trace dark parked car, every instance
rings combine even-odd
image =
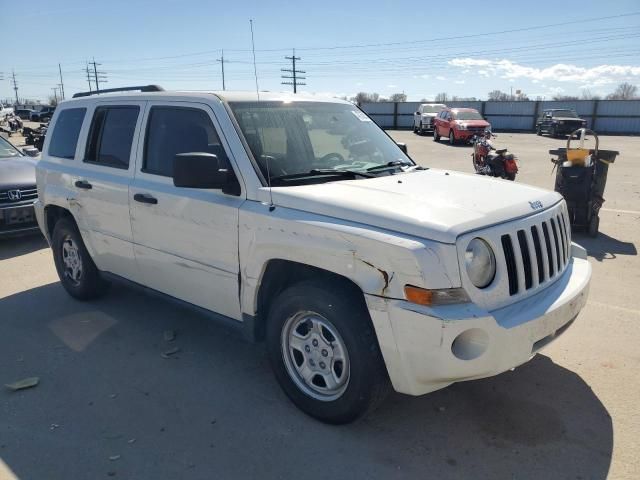
[[[41,110],[31,113],[31,121],[40,122],[47,120],[50,120],[56,108],[52,106],[45,106]]]
[[[19,110],[15,110],[15,115],[19,117],[20,119],[25,120],[30,120],[32,115],[32,114],[37,113],[33,110],[29,109],[17,109]]]
[[[542,112],[536,123],[536,132],[539,136],[546,132],[553,137],[561,135],[567,135],[580,128],[586,127],[587,123],[586,120],[579,118],[575,111],[568,109],[547,109]]]
[[[0,136],[0,237],[39,232],[33,205],[37,197],[35,170],[36,161],[24,155],[4,138]]]

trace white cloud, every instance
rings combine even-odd
[[[430,77],[430,75],[428,74],[422,74],[420,77],[424,79],[429,79]]]
[[[394,84],[390,84],[386,86],[388,87],[386,88],[395,88],[398,86]]]
[[[457,80],[453,83],[460,84],[464,84],[465,82],[465,80]]]
[[[484,77],[488,77],[490,76],[490,72],[487,70],[481,69],[477,71],[477,74]]]
[[[561,82],[579,82],[594,86],[616,83],[627,80],[636,81],[640,79],[640,66],[620,65],[601,65],[593,67],[582,67],[570,64],[557,64],[544,68],[529,67],[505,59],[501,60],[496,60],[465,58],[455,58],[448,61],[448,65],[465,69],[469,67],[483,67],[482,70],[488,74],[499,75],[503,78],[508,79],[525,78],[535,81],[551,80]]]
[[[435,78],[440,81],[445,81],[446,79],[446,77],[442,76],[436,76]]]
[[[358,82],[357,81],[356,86],[362,86],[365,84],[362,82]]]

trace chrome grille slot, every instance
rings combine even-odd
[[[509,282],[509,294],[512,295],[516,294],[518,291],[518,279],[516,263],[514,250],[510,235],[503,235],[501,240],[506,262]]]
[[[544,263],[544,259],[542,255],[542,251],[540,239],[537,226],[531,226],[531,232],[536,255],[537,262],[538,278],[539,283],[546,281],[545,274]]]
[[[529,289],[532,287],[533,283],[532,267],[528,244],[524,230],[519,230],[517,233],[518,241],[522,257],[524,271],[525,285],[525,289]]]
[[[554,276],[554,264],[555,262],[550,239],[549,232],[546,222],[542,222],[542,228],[544,237],[544,241],[546,249],[546,254],[548,261],[548,275],[547,280]]]
[[[559,238],[554,219],[552,217],[549,221],[551,226],[551,229],[553,237],[553,243],[555,247],[556,261],[556,271],[560,271],[562,268],[562,258],[560,252],[560,243]]]

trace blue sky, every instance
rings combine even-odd
[[[491,89],[522,90],[530,96],[549,98],[555,94],[610,93],[622,80],[640,85],[640,5],[637,0],[622,0],[606,2],[564,0],[559,7],[557,1],[522,2],[523,7],[512,1],[472,2],[441,2],[441,9],[433,9],[436,2],[308,1],[288,2],[201,2],[189,0],[163,0],[90,2],[29,0],[25,2],[0,0],[5,43],[0,59],[0,99],[15,97],[9,79],[15,70],[20,96],[46,100],[58,82],[58,62],[62,67],[67,96],[76,91],[87,90],[85,62],[95,57],[108,77],[105,88],[136,84],[157,83],[168,89],[221,90],[220,50],[225,49],[227,90],[254,90],[249,17],[254,20],[260,90],[289,90],[280,83],[281,68],[290,67],[284,58],[295,47],[300,69],[307,70],[305,91],[351,96],[360,90],[384,95],[404,91],[412,101],[432,97],[437,93],[484,98]],[[631,13],[636,15],[601,19]]]

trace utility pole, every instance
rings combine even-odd
[[[12,71],[12,80],[13,88],[15,92],[16,102],[16,107],[19,103],[18,96],[18,86],[15,75],[15,71]]]
[[[292,69],[281,69],[281,71],[291,73],[291,75],[281,75],[281,78],[286,79],[290,79],[293,81],[284,81],[280,84],[287,85],[293,85],[293,94],[297,93],[297,85],[306,85],[306,83],[298,81],[306,79],[306,77],[297,76],[300,73],[306,73],[306,71],[296,70],[296,61],[302,59],[295,56],[295,49],[293,49],[293,56],[289,57],[285,55],[285,59],[291,60],[292,64]]]
[[[221,57],[220,59],[216,59],[216,61],[221,63],[222,82],[222,86],[223,92],[225,89],[225,79],[224,60],[224,52],[225,51],[221,50]]]
[[[89,63],[87,61],[86,65],[85,70],[89,87],[89,92],[92,92],[91,76],[89,67]]]
[[[60,62],[59,65],[60,84],[59,85],[61,89],[61,97],[63,101],[65,98],[64,88],[63,81],[61,66]]]
[[[106,80],[106,75],[104,72],[100,72],[97,70],[97,66],[102,65],[98,63],[97,64],[94,57],[93,62],[89,62],[90,65],[93,65],[93,77],[95,82],[96,88],[96,92],[99,93],[99,84],[100,82],[104,83],[108,80]]]
[[[57,106],[58,100],[58,94],[57,96],[58,87],[53,87],[52,89],[54,93],[54,96],[56,104]]]

